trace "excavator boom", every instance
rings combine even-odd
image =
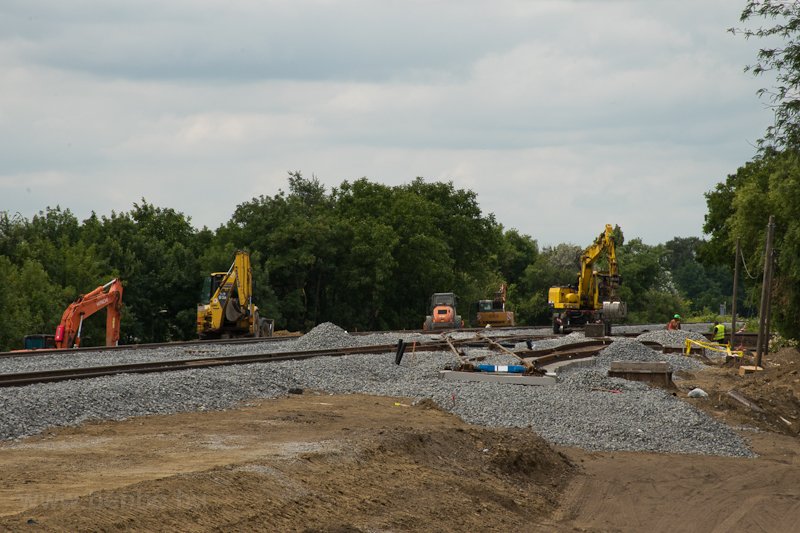
[[[120,279],[114,279],[84,295],[80,295],[76,300],[67,307],[62,315],[61,321],[56,330],[54,342],[56,348],[70,348],[80,346],[82,328],[84,319],[103,309],[107,309],[106,328],[106,346],[117,346],[120,336],[120,321],[123,287]]]

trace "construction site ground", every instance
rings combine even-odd
[[[360,396],[333,396],[309,390],[282,399],[253,402],[234,410],[147,417],[54,430],[35,437],[0,444],[0,530],[293,531],[345,532],[408,531],[652,531],[795,531],[800,520],[800,353],[786,348],[764,361],[765,371],[741,377],[732,367],[711,367],[698,373],[676,376],[677,395],[740,430],[758,457],[753,459],[632,452],[596,452],[548,445],[527,429],[490,429],[468,425],[429,402],[413,405],[408,399]],[[707,391],[709,398],[691,399],[685,395],[694,386]],[[735,389],[757,406],[748,406],[726,394]]]

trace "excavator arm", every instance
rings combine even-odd
[[[218,280],[214,282],[216,287],[209,296],[207,303],[198,304],[198,316],[197,321],[198,333],[201,338],[219,335],[233,331],[238,334],[244,332],[258,336],[267,336],[271,334],[271,330],[263,330],[270,321],[259,318],[258,309],[253,302],[253,283],[251,263],[249,253],[240,250],[236,252],[233,262],[226,273],[213,273],[211,278]]]
[[[224,318],[230,322],[236,322],[244,316],[249,316],[252,312],[252,295],[249,288],[252,287],[252,275],[249,254],[240,251],[235,254],[234,260],[227,272],[220,282],[218,288],[211,298],[211,307],[218,311],[213,313],[211,327],[216,330],[222,327]]]
[[[578,296],[582,308],[599,308],[603,305],[599,300],[599,295],[597,274],[594,270],[594,266],[597,260],[605,253],[609,263],[609,270],[602,275],[618,280],[619,276],[616,257],[615,245],[613,237],[613,229],[610,224],[606,224],[604,232],[600,234],[593,244],[584,251],[580,259],[581,267],[578,282]]]
[[[120,318],[122,303],[123,286],[119,279],[114,279],[104,285],[97,288],[85,295],[81,295],[65,309],[60,322],[56,329],[55,338],[55,348],[70,348],[80,346],[82,328],[84,319],[103,309],[107,309],[106,330],[106,346],[117,346],[120,336]]]

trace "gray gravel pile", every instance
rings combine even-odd
[[[665,330],[668,322],[671,316],[666,318],[663,323],[657,324],[622,325],[616,325],[612,326],[612,334],[629,334]],[[705,333],[711,330],[711,323],[682,323],[681,327],[681,331],[689,331],[701,333]]]
[[[652,389],[643,384],[608,378],[600,368],[571,371],[557,385],[540,387],[484,383],[458,383],[439,379],[439,371],[455,360],[448,352],[407,352],[400,365],[394,364],[395,354],[356,355],[141,375],[121,375],[89,380],[0,389],[0,439],[11,439],[36,434],[55,426],[77,425],[88,420],[123,419],[133,416],[231,408],[253,398],[272,398],[285,396],[290,388],[314,389],[331,393],[360,393],[434,400],[438,405],[471,423],[497,427],[530,427],[551,442],[597,450],[633,450],[738,456],[752,455],[736,432],[660,389]],[[361,338],[344,334],[340,328],[325,326],[306,339],[307,345],[328,346]]]
[[[636,339],[642,341],[652,341],[660,343],[664,346],[675,347],[683,347],[687,338],[693,340],[708,341],[703,335],[697,332],[688,330],[669,330],[663,329],[650,331],[637,336]]]
[[[346,331],[338,326],[330,322],[326,322],[318,325],[310,331],[298,339],[291,347],[292,350],[302,351],[332,348],[343,348],[355,346],[355,338]]]
[[[627,380],[608,376],[607,373],[600,371],[596,368],[579,367],[566,373],[559,374],[559,380],[562,386],[571,390],[586,391],[599,391],[619,393],[622,392],[646,391],[651,388],[645,383]]]
[[[430,342],[434,340],[439,340],[439,336],[433,337],[416,333],[375,333],[364,335],[352,335],[340,327],[330,322],[325,322],[317,326],[296,340],[294,344],[281,347],[280,351],[304,351],[380,345],[395,344],[401,339],[407,342]]]
[[[673,371],[692,371],[703,367],[704,365],[691,357],[687,357],[679,353],[668,354],[657,351],[643,344],[637,340],[625,338],[620,338],[615,340],[608,347],[601,351],[595,359],[598,368],[608,370],[612,361],[664,361],[668,362]]]

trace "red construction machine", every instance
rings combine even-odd
[[[114,279],[84,295],[80,295],[76,300],[67,307],[62,316],[60,324],[57,326],[54,338],[55,348],[59,349],[76,347],[80,346],[82,328],[84,319],[103,309],[107,309],[106,328],[106,346],[117,346],[120,336],[120,315],[122,304],[123,285],[119,279]]]
[[[457,329],[462,328],[464,324],[461,316],[456,313],[457,296],[453,293],[435,293],[431,298],[430,308],[431,314],[427,316],[423,325],[423,330],[427,331],[431,331],[439,329]]]

